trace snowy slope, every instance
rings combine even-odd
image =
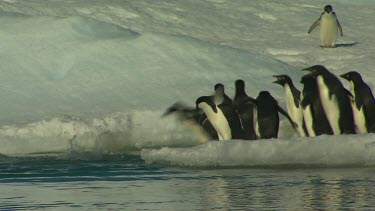
[[[319,16],[326,2],[302,0],[298,1],[257,0],[251,1],[208,0],[198,1],[124,1],[114,0],[102,2],[89,0],[69,1],[37,0],[1,0],[0,5],[0,59],[1,63],[0,92],[1,103],[0,108],[0,141],[2,145],[1,154],[18,154],[52,152],[62,152],[72,150],[96,150],[108,152],[167,146],[193,146],[200,143],[199,139],[172,118],[161,119],[160,115],[166,107],[177,101],[183,101],[192,105],[197,97],[212,93],[213,85],[218,82],[225,84],[228,94],[233,96],[234,81],[240,77],[247,82],[247,92],[254,97],[262,90],[269,90],[284,107],[283,92],[278,85],[271,83],[273,74],[289,74],[296,85],[300,88],[299,80],[303,73],[299,69],[316,64],[325,65],[337,75],[353,70],[359,71],[370,85],[374,87],[375,75],[373,71],[375,46],[372,41],[375,28],[372,23],[374,16],[375,3],[366,0],[352,1],[330,1],[343,27],[344,37],[339,37],[336,49],[321,49],[318,30],[307,36],[307,30]],[[285,139],[297,140],[283,118],[281,136]],[[348,139],[362,139],[356,136]],[[324,140],[333,138],[324,136]]]

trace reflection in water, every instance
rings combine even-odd
[[[375,199],[373,194],[374,190],[374,180],[367,178],[361,178],[361,174],[355,175],[345,175],[345,172],[341,172],[344,174],[338,175],[340,171],[333,175],[324,175],[320,174],[313,177],[306,181],[308,186],[306,188],[304,200],[306,208],[323,208],[329,210],[341,210],[344,208],[352,208],[365,207],[369,205],[365,201],[370,202]]]
[[[0,210],[19,209],[32,210],[45,208],[82,210],[81,208],[96,210],[100,208],[106,210],[255,210],[375,210],[375,168],[319,169],[205,169],[182,169],[160,168],[152,166],[145,166],[137,156],[114,157],[96,161],[77,161],[46,159],[9,160],[0,164]]]
[[[361,169],[356,173],[357,169],[347,169],[343,170],[333,169],[328,170],[297,170],[286,171],[264,170],[226,170],[209,172],[209,174],[215,173],[210,179],[204,180],[198,180],[192,191],[199,192],[202,198],[200,201],[204,209],[229,209],[233,208],[238,209],[280,209],[293,210],[302,209],[314,210],[318,209],[329,210],[336,210],[360,208],[375,209],[375,181],[368,173],[366,169]],[[236,173],[241,176],[235,176]]]

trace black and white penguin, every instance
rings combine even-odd
[[[342,28],[336,16],[335,12],[332,11],[333,9],[331,5],[326,5],[324,8],[324,12],[322,13],[320,17],[317,21],[313,23],[308,32],[309,35],[312,31],[313,31],[315,27],[320,25],[320,37],[321,43],[323,48],[328,47],[334,48],[336,41],[338,32],[339,30],[342,37],[343,35]]]
[[[215,94],[212,96],[205,96],[199,97],[196,101],[196,106],[198,109],[202,109],[205,114],[212,125],[215,129],[217,133],[220,140],[243,139],[243,133],[238,115],[235,110],[233,106],[232,100],[226,95],[224,89],[224,85],[220,84],[215,84]]]
[[[260,139],[264,139],[277,138],[279,129],[279,117],[278,112],[284,115],[291,123],[294,128],[295,124],[289,116],[286,111],[281,108],[278,103],[271,95],[268,91],[261,91],[256,99],[257,107],[255,114],[254,123],[255,127],[255,131],[257,135]]]
[[[317,86],[316,79],[313,75],[309,74],[302,77],[301,82],[303,85],[301,105],[303,112],[305,125],[309,136],[312,137],[324,134],[331,135],[333,134],[332,130],[329,123],[320,100],[319,91]]]
[[[233,102],[234,107],[238,114],[240,119],[242,128],[244,133],[244,139],[247,140],[255,140],[257,139],[254,128],[254,111],[256,108],[256,100],[250,97],[246,94],[245,87],[245,82],[242,80],[236,80],[235,83],[235,96]]]
[[[350,97],[351,95],[349,91],[345,89],[339,79],[333,74],[327,70],[324,66],[320,65],[315,65],[302,70],[311,72],[312,75],[316,77],[316,81],[319,92],[319,94],[323,108],[332,129],[334,135],[345,134],[355,134],[353,113],[351,106]]]
[[[215,129],[210,122],[207,117],[201,110],[194,108],[192,108],[180,102],[177,102],[171,106],[166,110],[162,116],[164,117],[169,115],[176,114],[179,120],[184,123],[191,128],[193,128],[196,133],[200,137],[205,141],[214,140],[218,140],[218,136],[216,131]]]
[[[284,87],[286,104],[287,111],[292,120],[297,124],[297,127],[295,128],[297,132],[300,137],[306,137],[306,129],[304,124],[303,115],[302,109],[300,105],[301,97],[301,93],[294,85],[291,79],[288,75],[273,75],[277,79],[273,83],[279,84]]]
[[[354,98],[352,102],[352,106],[354,117],[355,123],[359,134],[360,133],[375,132],[375,102],[373,94],[370,88],[363,80],[360,74],[356,71],[352,71],[340,76],[350,82],[350,91]]]

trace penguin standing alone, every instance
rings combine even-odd
[[[339,79],[333,74],[328,71],[324,66],[320,65],[315,65],[302,70],[310,71],[312,75],[316,78],[316,82],[319,92],[319,94],[323,108],[332,129],[334,135],[345,134],[355,134],[354,125],[354,120],[350,100],[351,95],[349,91],[345,89]]]
[[[359,133],[375,132],[375,102],[373,94],[370,88],[363,80],[360,74],[356,71],[352,71],[347,73],[340,76],[350,82],[350,91],[354,98],[352,102],[352,107],[356,126]]]
[[[297,125],[297,127],[295,128],[297,132],[300,137],[306,137],[305,127],[304,125],[303,114],[302,109],[300,105],[301,97],[301,93],[294,85],[291,79],[288,75],[275,75],[276,81],[272,82],[278,84],[279,84],[283,87],[285,92],[286,106],[288,113],[291,118]]]
[[[244,139],[247,140],[256,140],[257,138],[254,129],[254,111],[256,108],[256,103],[255,99],[252,98],[247,95],[245,91],[245,82],[242,80],[237,80],[235,83],[235,96],[233,102],[235,108],[239,116],[244,134]]]
[[[302,77],[301,82],[303,85],[301,105],[303,112],[305,125],[309,136],[312,137],[324,134],[332,135],[333,133],[321,103],[319,92],[316,82],[316,80],[313,75],[309,74]]]
[[[320,38],[323,49],[324,48],[328,47],[333,48],[335,47],[338,31],[340,31],[341,36],[343,36],[342,28],[336,16],[335,12],[331,11],[333,10],[331,5],[326,5],[324,8],[324,12],[322,13],[320,17],[317,21],[313,23],[308,32],[309,35],[314,29],[316,27],[320,24]]]

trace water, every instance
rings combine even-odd
[[[183,168],[164,166],[146,165],[139,155],[108,155],[102,156],[86,155],[39,156],[16,158],[2,158],[0,165],[0,210],[7,210],[179,210],[268,210],[272,209],[285,210],[314,210],[321,209],[326,210],[361,209],[368,210],[375,209],[375,167],[351,168],[312,168],[300,166],[272,166],[260,168]]]

